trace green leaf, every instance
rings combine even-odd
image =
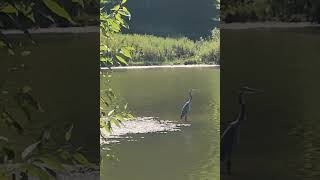
[[[68,129],[68,130],[65,135],[65,139],[66,141],[70,141],[72,133],[73,127],[74,127],[72,123],[69,128]]]
[[[21,51],[21,56],[29,56],[31,53],[31,51],[23,51],[22,53]]]
[[[123,21],[122,25],[121,23],[122,27],[123,27],[127,29],[129,29],[129,26],[127,22]]]
[[[81,5],[82,8],[84,8],[84,4],[83,0],[72,0],[73,3],[79,3],[77,4]]]
[[[55,23],[55,21],[51,15],[44,15],[44,17],[45,17],[53,23]]]
[[[122,7],[121,11],[120,9],[119,12],[121,15],[129,17],[129,20],[131,18],[131,14],[130,13],[126,7]]]
[[[120,128],[120,126],[121,128],[120,121],[118,121],[118,120],[114,118],[110,118],[110,122],[114,124],[118,127]]]
[[[61,6],[55,1],[53,0],[42,0],[44,4],[45,4],[48,9],[49,9],[54,13],[59,16],[64,18],[73,24],[75,24],[75,23],[71,18],[68,12]]]
[[[22,93],[28,93],[32,91],[32,88],[29,86],[24,86],[22,89]]]
[[[109,51],[110,49],[108,46],[104,45],[100,45],[100,51]]]
[[[61,161],[60,163],[55,157],[46,156],[48,157],[39,157],[38,159],[42,161],[42,162],[46,164],[44,165],[50,169],[52,169],[58,171],[64,171],[65,169],[62,165]]]
[[[6,124],[10,127],[12,126],[16,129],[19,134],[22,134],[24,130],[20,124],[16,121],[14,119],[9,112],[6,111],[2,112],[1,117],[3,120],[4,118],[5,124]]]
[[[17,13],[17,9],[13,6],[11,4],[7,4],[4,6],[0,7],[0,12],[7,13],[5,14],[13,13]]]
[[[67,151],[60,149],[59,154],[59,155],[62,159],[67,160],[71,158],[71,154]]]
[[[15,3],[15,7],[18,11],[19,13],[24,15],[24,16],[28,18],[33,22],[35,23],[35,20],[33,12],[33,5],[35,4],[31,3],[29,4],[25,4],[21,2],[19,3]]]
[[[109,57],[101,57],[100,60],[102,62],[110,62],[111,60],[111,58]]]
[[[114,112],[116,110],[111,110],[108,114],[108,116],[111,116]]]
[[[127,1],[128,0],[122,0],[121,4],[125,4]]]
[[[114,32],[119,32],[121,29],[120,25],[116,20],[112,19],[109,19],[107,20],[110,30]]]
[[[90,164],[88,163],[90,162],[86,159],[88,158],[84,158],[86,157],[80,153],[78,153],[78,152],[74,154],[73,157],[73,158],[81,164],[86,165]]]
[[[116,55],[116,58],[122,63],[126,65],[128,65],[124,58],[118,55]]]
[[[2,41],[0,39],[0,48],[6,47],[6,44]]]
[[[120,121],[118,122],[123,123],[121,122],[125,120],[123,116],[119,114],[116,115],[117,121]]]
[[[29,14],[25,16],[28,17],[34,24],[36,21],[34,17],[34,14],[33,13],[29,13]]]
[[[106,132],[111,132],[112,126],[110,121],[109,122],[108,120],[107,125],[105,129],[108,131]]]
[[[130,114],[127,114],[127,117],[130,119],[134,118],[134,116]]]
[[[30,172],[30,175],[34,177],[38,177],[39,179],[40,180],[49,180],[49,176],[47,172],[38,167],[34,165],[30,165],[26,168],[28,172],[29,174]]]
[[[15,56],[15,51],[14,53],[13,49],[9,48],[8,51],[9,55],[13,56],[14,54]]]
[[[120,5],[117,5],[115,6],[110,10],[117,11],[120,9]]]
[[[41,141],[37,141],[36,143],[30,145],[26,148],[24,150],[21,155],[21,158],[24,159],[29,155],[37,148]]]
[[[8,142],[9,140],[9,139],[3,136],[0,136],[0,140]]]
[[[125,48],[122,48],[120,52],[120,53],[128,58],[132,59],[131,53],[129,49]]]
[[[107,125],[105,121],[105,118],[100,118],[100,128],[105,128]]]

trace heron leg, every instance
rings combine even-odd
[[[187,122],[187,114],[185,117],[185,121]]]

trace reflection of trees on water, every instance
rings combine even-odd
[[[210,134],[208,137],[208,154],[204,157],[208,157],[205,159],[199,162],[199,164],[200,168],[197,167],[197,169],[193,170],[192,174],[194,174],[194,176],[190,175],[189,179],[198,178],[204,179],[209,178],[220,179],[220,160],[219,162],[220,156],[220,104],[213,101],[209,103],[207,111],[211,118],[210,120],[212,126],[208,128],[206,133]]]
[[[319,133],[316,133],[315,124],[318,123],[311,120],[305,119],[302,122],[302,120],[297,122],[294,128],[290,131],[289,135],[298,137],[300,143],[302,144],[299,144],[303,150],[302,151],[300,157],[298,157],[300,161],[302,161],[296,168],[297,168],[298,176],[303,179],[319,179],[320,175],[320,165],[318,160],[320,156],[320,150],[319,152],[320,147],[318,142],[320,142],[320,137]]]

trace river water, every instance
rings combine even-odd
[[[118,134],[114,136],[115,141],[101,147],[103,148],[110,148],[119,160],[119,161],[103,159],[101,167],[101,179],[106,180],[161,180],[165,179],[170,180],[192,180],[219,179],[220,175],[219,170],[219,139],[220,119],[219,114],[220,100],[219,96],[220,92],[220,71],[218,68],[206,67],[195,67],[193,68],[168,68],[115,70],[112,75],[112,85],[114,90],[124,101],[128,103],[128,107],[137,118],[131,122],[125,122],[125,127],[121,129],[115,130]],[[188,99],[188,92],[190,88],[197,89],[193,95],[192,108],[187,123],[179,120],[180,111],[183,104]],[[102,149],[102,156],[107,154]]]
[[[226,128],[227,122],[234,119],[239,109],[237,94],[239,87],[247,86],[264,90],[264,94],[257,96],[248,97],[247,101],[248,107],[248,119],[241,127],[241,134],[240,143],[233,155],[233,176],[225,176],[225,167],[221,167],[222,171],[222,179],[231,180],[253,179],[266,180],[272,179],[293,180],[319,179],[320,166],[319,159],[320,155],[319,147],[320,137],[318,132],[320,128],[319,123],[320,115],[319,110],[320,88],[319,84],[320,32],[318,28],[262,28],[260,29],[238,29],[222,30],[222,36],[221,51],[223,62],[221,77],[221,124],[221,130]]]

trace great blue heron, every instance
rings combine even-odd
[[[195,89],[190,89],[189,92],[189,98],[185,103],[182,108],[181,115],[180,114],[180,119],[185,118],[185,121],[187,121],[187,116],[190,110],[191,110],[192,96],[192,91]]]
[[[220,153],[221,151],[220,157],[221,162],[227,162],[227,170],[228,174],[231,174],[231,156],[235,145],[239,143],[239,138],[240,126],[242,122],[246,119],[246,104],[245,99],[247,95],[258,94],[263,92],[263,91],[246,87],[242,87],[239,93],[239,97],[240,111],[236,119],[230,123],[221,136],[221,140]]]

